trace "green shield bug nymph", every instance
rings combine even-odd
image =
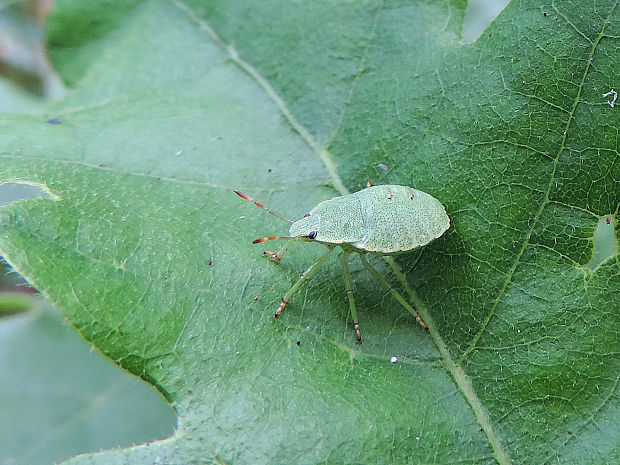
[[[281,219],[290,223],[289,236],[272,236],[256,239],[253,243],[260,243],[269,240],[283,239],[288,241],[277,253],[266,251],[262,253],[279,262],[293,241],[310,241],[325,244],[329,251],[314,261],[283,297],[274,317],[278,317],[291,298],[306,280],[323,264],[334,249],[339,246],[343,251],[343,268],[350,309],[358,342],[361,342],[361,332],[353,294],[353,286],[348,264],[350,253],[357,252],[363,264],[375,278],[391,292],[394,296],[416,319],[424,329],[429,329],[409,304],[365,258],[368,253],[386,255],[406,252],[425,245],[442,235],[450,227],[450,220],[442,204],[429,194],[407,186],[395,185],[379,185],[366,188],[354,193],[321,202],[307,214],[295,221],[290,220],[243,193],[235,190],[236,194]]]

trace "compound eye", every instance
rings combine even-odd
[[[307,237],[310,239],[314,239],[316,237],[317,233],[317,231],[311,231],[308,235]]]

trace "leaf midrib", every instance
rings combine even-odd
[[[309,131],[299,123],[284,101],[254,67],[243,60],[233,46],[225,43],[207,23],[196,16],[190,8],[182,2],[177,0],[176,5],[183,11],[222,48],[228,52],[230,59],[255,80],[281,110],[282,114],[292,127],[304,140],[324,164],[335,188],[344,196],[349,193],[342,180],[332,156],[326,148],[322,148]],[[511,462],[503,447],[499,438],[495,433],[489,417],[482,403],[476,394],[464,370],[454,361],[449,352],[448,347],[434,326],[429,325],[432,338],[443,358],[445,368],[451,375],[455,383],[474,412],[476,418],[486,435],[494,455],[500,465],[509,465]],[[349,100],[354,93],[374,36],[374,30],[369,40],[366,50],[362,55],[356,76],[352,82],[348,96]],[[407,291],[420,309],[420,313],[429,314],[424,305],[415,292],[407,285]],[[375,20],[376,25],[381,9],[380,7]],[[341,119],[344,114],[344,108],[341,117]]]
[[[484,406],[478,397],[467,375],[461,365],[464,359],[475,350],[478,342],[486,330],[497,309],[530,242],[531,237],[544,209],[550,202],[549,198],[555,178],[560,156],[564,152],[569,129],[574,119],[575,111],[582,95],[584,84],[589,71],[592,58],[614,11],[618,4],[617,0],[612,8],[592,46],[564,131],[560,146],[552,162],[552,169],[543,199],[524,238],[523,243],[508,273],[480,330],[474,337],[471,344],[455,362],[435,325],[431,326],[431,335],[444,360],[444,365],[473,411],[478,422],[486,434],[496,459],[502,465],[509,465],[512,461],[503,449],[500,439],[495,433],[489,417]],[[193,21],[203,30],[209,34],[210,38],[226,51],[231,59],[261,87],[278,107],[286,120],[316,154],[325,166],[334,187],[343,195],[349,193],[342,180],[332,156],[327,148],[321,147],[310,131],[297,120],[283,99],[255,68],[243,60],[235,48],[223,42],[209,25],[195,15],[191,8],[181,1],[177,0],[175,4]],[[364,67],[373,38],[381,7],[379,7],[367,47],[360,60],[358,72],[352,82],[348,94],[347,102],[351,100]],[[410,296],[423,313],[429,314],[425,306],[413,290],[408,289]],[[338,127],[346,110],[346,103],[337,125]],[[330,142],[338,130],[336,126],[329,139]],[[174,179],[170,181],[183,182]],[[342,350],[349,350],[343,346]]]

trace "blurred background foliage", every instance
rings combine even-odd
[[[126,372],[94,349],[68,326],[61,313],[39,296],[37,292],[0,257],[0,371],[3,375],[0,379],[0,465],[34,465],[61,462],[77,454],[101,449],[127,446],[170,436],[176,424],[176,417],[171,407],[153,387]],[[48,58],[45,40],[46,19],[54,4],[53,0],[27,0],[23,1],[0,1],[0,113],[25,113],[35,111],[47,102],[60,99],[66,94],[66,89]],[[0,184],[0,205],[47,195],[35,186],[20,184]]]

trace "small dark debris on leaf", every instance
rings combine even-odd
[[[543,14],[545,18],[547,15],[547,13],[545,12]]]
[[[208,260],[208,265],[211,266],[213,265],[213,261],[212,260]]]
[[[254,298],[255,301],[258,301],[259,300],[259,296],[257,294]]]
[[[608,217],[606,219],[606,224],[611,224],[611,219],[612,218]]]
[[[272,171],[271,167],[270,169],[269,167],[268,172],[271,173]]]
[[[298,347],[299,346],[301,345],[301,341],[298,340],[296,343]]]
[[[56,118],[54,118],[47,120],[48,125],[49,124],[56,125],[62,124],[62,121],[60,119]]]

